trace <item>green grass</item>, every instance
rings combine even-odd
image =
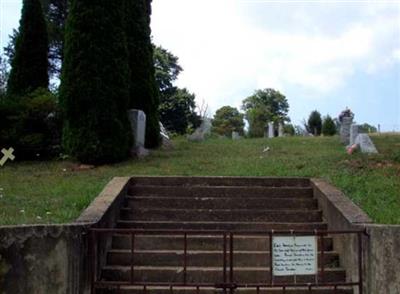
[[[99,167],[88,171],[73,171],[74,163],[66,161],[19,163],[7,163],[0,171],[0,224],[15,224],[55,222],[60,223],[73,221],[91,201],[114,176],[149,175],[191,175],[260,176],[300,176],[324,178],[338,187],[356,203],[362,207],[375,222],[396,224],[400,223],[400,164],[399,159],[400,135],[380,135],[372,138],[381,153],[377,155],[364,155],[359,153],[348,156],[337,137],[315,138],[300,137],[265,139],[249,139],[234,141],[227,139],[212,139],[199,143],[188,142],[182,138],[174,140],[175,149],[171,150],[156,150],[150,156],[142,160],[132,160],[119,164]],[[266,146],[270,146],[270,151],[262,152]]]

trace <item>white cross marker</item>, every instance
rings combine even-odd
[[[7,150],[3,148],[1,151],[4,155],[0,161],[0,166],[3,166],[6,162],[9,159],[13,161],[15,158],[16,157],[12,154],[14,151],[14,149],[12,148],[10,148]]]

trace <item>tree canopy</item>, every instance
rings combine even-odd
[[[315,110],[311,112],[307,122],[306,126],[305,126],[308,132],[314,135],[319,136],[321,133],[322,127],[322,123],[321,114],[316,110]]]
[[[182,69],[178,62],[178,58],[170,52],[160,46],[154,46],[154,61],[156,82],[161,93],[170,89],[173,88],[173,82],[176,80]]]
[[[128,55],[125,35],[124,8],[119,1],[99,0],[95,1],[77,0],[71,0],[70,9],[66,27],[64,60],[62,78],[60,90],[60,98],[63,111],[64,122],[63,143],[67,153],[77,157],[81,162],[95,164],[99,164],[120,161],[128,157],[132,141],[132,135],[127,114],[129,94],[129,78]]]
[[[325,136],[331,136],[335,135],[337,130],[336,131],[336,126],[334,120],[328,115],[325,117],[324,117],[322,125],[322,134]]]
[[[244,115],[239,112],[236,108],[229,106],[224,106],[217,110],[212,121],[212,131],[216,133],[227,137],[231,137],[232,132],[237,132],[241,135],[245,134],[244,133],[244,120],[243,122]]]
[[[129,108],[135,109],[139,109],[145,112],[146,116],[146,129],[145,144],[147,148],[151,148],[158,147],[161,143],[159,123],[159,93],[155,78],[155,72],[153,56],[153,46],[151,42],[150,16],[151,14],[151,0],[125,0],[125,30],[129,57],[128,62],[130,70],[130,75]]]
[[[288,102],[285,96],[278,91],[270,88],[262,90],[258,90],[251,96],[245,99],[242,104],[242,108],[245,112],[245,117],[248,121],[249,125],[249,135],[253,137],[263,137],[265,127],[268,122],[285,122],[290,121],[288,116],[289,106]]]
[[[15,41],[15,51],[11,63],[11,69],[7,85],[7,92],[8,96],[20,96],[28,93],[40,88],[47,88],[49,79],[48,72],[48,40],[46,23],[43,14],[41,4],[38,0],[24,0],[22,10],[19,31]]]

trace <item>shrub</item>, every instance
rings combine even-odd
[[[311,112],[306,126],[308,132],[313,134],[314,135],[319,136],[321,133],[322,126],[322,122],[320,113],[316,110],[315,110]]]
[[[336,127],[335,123],[332,118],[328,115],[324,118],[322,125],[322,134],[325,136],[332,136],[336,134]]]
[[[62,106],[64,123],[63,142],[66,152],[84,163],[99,164],[117,162],[128,158],[132,140],[132,134],[127,114],[129,93],[129,77],[128,58],[124,28],[124,8],[119,1],[99,0],[95,1],[71,0],[69,8],[65,38],[63,70],[60,89],[60,101]]]
[[[38,89],[30,94],[22,96],[18,102],[9,99],[5,99],[0,102],[0,124],[2,127],[0,130],[0,147],[13,147],[15,150],[16,160],[44,159],[58,155],[61,150],[60,144],[61,138],[61,123],[56,96],[45,89]]]

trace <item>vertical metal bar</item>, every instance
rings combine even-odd
[[[312,287],[310,283],[308,286],[308,290],[311,294],[312,292]]]
[[[286,292],[286,286],[283,286],[283,294],[287,293]]]
[[[359,281],[359,294],[363,294],[363,272],[362,268],[363,264],[363,257],[362,236],[362,232],[358,232],[358,263]]]
[[[229,254],[230,260],[230,272],[229,281],[232,285],[234,277],[233,260],[233,234],[231,231],[230,236],[230,244],[229,248],[230,256]]]
[[[91,231],[91,238],[90,238],[92,245],[91,243],[92,259],[92,265],[91,269],[92,273],[91,272],[92,286],[91,293],[94,294],[96,293],[96,288],[95,284],[97,281],[97,249],[96,251],[97,245],[96,231]]]
[[[131,284],[134,284],[134,254],[135,238],[135,234],[133,231],[131,234],[131,265],[130,280]]]
[[[259,294],[260,292],[260,287],[258,285],[256,288],[256,293]]]
[[[270,252],[269,256],[270,272],[270,285],[272,285],[274,284],[273,273],[273,231],[270,231],[269,234],[269,242]]]
[[[323,284],[325,281],[325,274],[324,261],[325,257],[324,246],[324,235],[322,234],[320,234],[321,252],[321,263],[322,261],[321,268],[321,280]],[[318,263],[317,265],[317,270],[318,268]],[[318,254],[318,249],[317,252]]]
[[[174,286],[170,285],[170,294],[173,294],[173,287]]]
[[[200,287],[198,286],[196,286],[196,294],[200,294]]]
[[[186,286],[187,280],[187,234],[185,231],[184,236],[184,257],[183,274],[183,282]]]
[[[334,294],[337,294],[337,285],[335,285],[334,288]]]
[[[224,286],[223,293],[226,293],[226,289],[227,277],[226,273],[227,269],[226,267],[227,267],[226,261],[227,257],[226,255],[227,247],[226,232],[224,232],[223,235],[223,282]]]
[[[147,288],[145,284],[143,289],[144,293],[145,294],[147,294]]]

